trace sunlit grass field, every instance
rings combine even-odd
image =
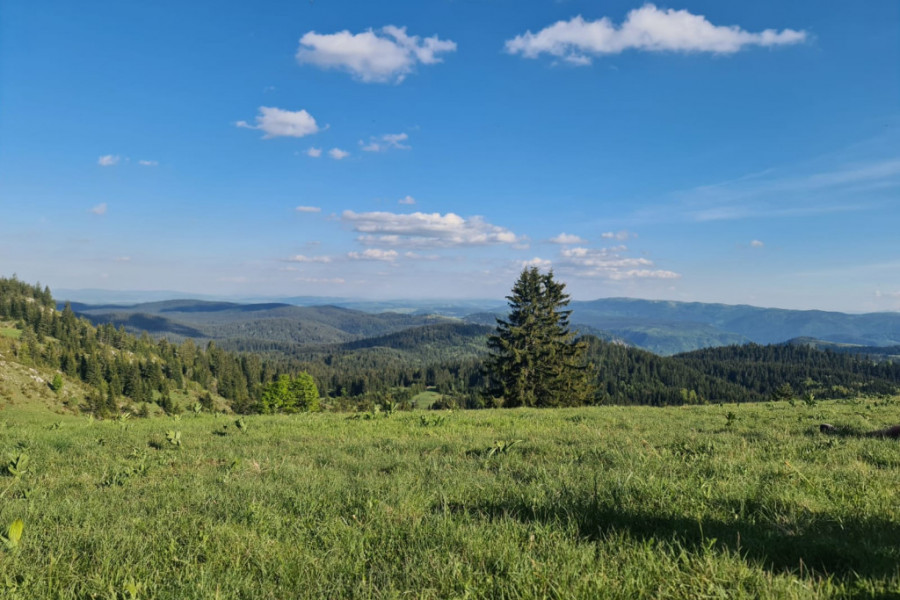
[[[821,421],[869,429],[900,422],[900,399],[790,406],[786,403],[665,408],[605,407],[560,410],[420,411],[382,415],[316,414],[244,417],[184,414],[180,417],[105,421],[62,415],[20,401],[0,411],[0,534],[18,518],[25,522],[19,544],[0,544],[0,597],[21,598],[880,598],[900,597],[900,441],[821,435]],[[6,469],[24,454],[27,462],[17,477]]]

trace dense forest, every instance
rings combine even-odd
[[[5,342],[18,363],[54,371],[81,384],[87,389],[81,409],[107,415],[156,403],[167,412],[183,409],[171,397],[195,397],[209,408],[226,408],[242,414],[265,410],[264,393],[283,376],[311,375],[327,408],[353,410],[387,403],[402,406],[420,391],[431,390],[443,395],[435,407],[479,408],[495,405],[486,392],[488,384],[484,371],[489,327],[458,322],[446,322],[414,327],[399,332],[337,344],[305,345],[263,340],[198,343],[189,338],[180,343],[133,334],[109,324],[94,325],[74,313],[69,305],[58,311],[49,289],[12,279],[0,279],[0,320],[21,333]],[[793,397],[839,398],[865,394],[891,394],[900,388],[900,363],[794,344],[725,346],[666,357],[584,335],[596,391],[588,403],[662,405],[769,400],[790,390]]]

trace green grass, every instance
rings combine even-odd
[[[19,339],[21,337],[22,331],[18,329],[11,327],[0,326],[0,337],[15,339]]]
[[[0,458],[25,452],[31,460],[21,477],[0,476],[0,534],[19,517],[25,522],[18,548],[0,551],[0,598],[184,598],[900,598],[900,443],[889,440],[825,437],[816,430],[820,422],[875,428],[900,421],[899,400],[791,407],[786,404],[655,409],[608,407],[578,409],[411,413],[365,420],[338,414],[245,417],[246,433],[238,432],[234,417],[209,416],[99,422],[16,405],[0,410]],[[488,452],[499,441],[523,440],[505,452]],[[168,430],[181,431],[180,447],[166,441]]]
[[[439,393],[431,391],[424,391],[415,395],[410,401],[410,402],[415,408],[424,409],[430,408],[434,403],[442,399],[443,395]]]

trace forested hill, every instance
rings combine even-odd
[[[374,314],[335,306],[296,306],[280,303],[243,304],[194,300],[171,300],[126,306],[71,304],[73,310],[97,324],[110,323],[117,327],[122,326],[132,333],[147,331],[155,336],[177,341],[187,338],[251,342],[256,341],[282,342],[296,344],[321,344],[340,343],[397,332],[412,327],[449,321],[444,316],[410,315],[388,312]]]
[[[670,359],[720,380],[732,382],[756,396],[769,396],[784,384],[790,385],[795,393],[802,396],[812,393],[817,397],[833,398],[861,394],[895,394],[900,384],[900,361],[874,361],[867,357],[821,350],[805,345],[790,344],[768,345],[747,344],[747,345],[704,349],[674,356]]]
[[[746,343],[773,344],[804,336],[837,343],[883,346],[900,344],[900,313],[850,314],[816,310],[793,310],[737,305],[613,298],[573,302],[568,306],[573,310],[571,321],[577,326],[582,324],[610,332],[632,344],[665,355],[707,347]]]
[[[150,403],[155,403],[168,412],[199,400],[210,409],[227,407],[238,412],[248,412],[255,409],[265,386],[287,371],[286,366],[251,355],[240,355],[222,350],[213,344],[199,348],[191,339],[177,346],[165,340],[154,340],[145,334],[138,337],[107,324],[94,326],[88,320],[77,317],[69,307],[57,311],[49,289],[30,285],[13,279],[0,279],[0,351],[8,361],[45,373],[49,385],[58,391],[63,387],[72,388],[77,392],[65,394],[73,410],[86,410],[99,414],[114,414],[126,406],[133,412]]]
[[[352,410],[387,402],[402,403],[425,389],[443,395],[442,406],[488,407],[483,361],[487,351],[486,338],[493,328],[454,321],[438,320],[392,332],[330,344],[300,344],[264,340],[236,340],[199,344],[190,339],[180,343],[131,334],[108,323],[95,326],[67,307],[56,311],[49,289],[0,278],[0,396],[4,395],[3,371],[18,365],[40,371],[48,384],[57,374],[63,378],[72,409],[89,410],[99,414],[140,411],[149,404],[169,411],[202,400],[212,407],[248,413],[259,409],[262,390],[282,374],[311,373],[327,406]],[[896,392],[900,383],[900,363],[888,359],[875,362],[864,357],[819,350],[807,345],[758,346],[753,344],[703,350],[667,357],[585,335],[598,392],[592,401],[600,403],[660,405],[711,402],[742,402],[767,400],[791,387],[787,397],[850,397],[860,394],[886,394]],[[208,305],[204,312],[223,314],[239,309],[232,306]],[[281,307],[257,307],[264,313]],[[186,306],[157,308],[183,311]]]

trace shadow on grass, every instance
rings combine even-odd
[[[699,519],[676,515],[661,515],[597,503],[589,496],[551,506],[532,506],[518,499],[469,505],[449,505],[449,510],[490,519],[509,518],[521,521],[563,525],[575,524],[582,539],[595,540],[620,532],[641,540],[673,541],[687,549],[700,551],[711,546],[732,551],[773,571],[843,577],[889,578],[900,572],[900,523],[879,519],[835,519],[798,510],[792,519],[779,518],[774,510],[753,500],[721,504],[722,512],[748,516],[726,521],[707,517]]]

